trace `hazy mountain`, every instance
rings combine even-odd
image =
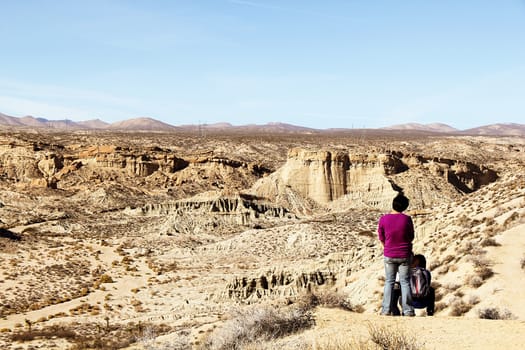
[[[106,128],[116,130],[151,131],[173,131],[178,129],[176,127],[149,117],[142,117],[116,122],[111,124]]]
[[[257,133],[304,133],[343,132],[351,130],[342,128],[334,129],[317,129],[279,122],[273,122],[265,124],[251,124],[236,126],[226,122],[221,122],[210,124],[199,124],[174,126],[152,118],[146,117],[136,118],[117,122],[110,124],[99,119],[77,122],[70,120],[52,120],[27,116],[19,118],[0,113],[0,125],[15,127],[24,127],[58,129],[85,129],[143,131],[167,131],[184,130],[189,132],[222,131]],[[446,124],[440,123],[423,124],[417,123],[405,123],[377,129],[369,129],[384,132],[394,131],[403,132],[401,131],[448,133],[458,134],[500,136],[504,135],[517,136],[525,136],[525,124],[511,123],[500,123],[482,126],[461,131]]]
[[[87,128],[94,129],[104,129],[108,127],[109,127],[110,124],[103,121],[99,119],[93,119],[95,120],[91,120],[78,122],[76,123]]]
[[[465,130],[461,133],[467,134],[499,136],[504,135],[521,136],[525,136],[525,124],[509,123],[497,123],[478,127]]]
[[[20,120],[20,118],[18,118],[10,116],[0,113],[0,125],[1,125],[22,126],[23,124]]]
[[[260,133],[304,133],[319,132],[319,130],[285,123],[274,122],[265,124],[248,124],[235,126],[226,122],[221,122],[212,124],[188,125],[184,125],[179,128],[189,131],[196,131],[200,130],[202,132],[207,131],[212,131],[225,130],[235,132]]]
[[[19,118],[21,123],[25,126],[40,127],[47,127],[46,123],[47,119],[41,118],[36,118],[32,116],[27,116]]]
[[[407,123],[405,124],[400,124],[382,128],[388,130],[399,130],[424,131],[433,132],[450,133],[454,133],[460,131],[446,124],[440,123],[421,124],[419,123]]]
[[[257,124],[252,124],[234,127],[240,131],[253,132],[276,133],[310,133],[319,132],[320,130],[291,124],[276,122],[273,122],[261,125]]]

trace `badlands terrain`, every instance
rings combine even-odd
[[[163,133],[74,130],[67,131],[5,129],[0,136],[0,348],[5,349],[281,349],[373,349],[381,332],[407,337],[408,348],[443,349],[520,348],[525,341],[525,139],[520,136],[472,136],[403,131],[345,131],[321,134],[302,132],[277,134],[174,131]],[[437,315],[428,318],[422,309],[415,318],[378,317],[382,293],[383,273],[382,251],[375,234],[377,219],[390,209],[391,199],[401,190],[412,200],[409,209],[416,226],[415,252],[426,255],[437,293]],[[425,333],[423,339],[410,339],[413,332]]]

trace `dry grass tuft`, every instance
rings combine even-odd
[[[372,342],[379,346],[380,349],[389,349],[412,350],[421,349],[424,345],[418,340],[414,334],[407,333],[399,328],[388,326],[376,326],[372,324],[368,324],[368,329]]]
[[[497,308],[484,308],[486,309],[479,310],[478,313],[479,318],[483,319],[500,320],[509,320],[517,318],[510,312],[511,311],[504,309],[506,310],[501,311]]]
[[[365,310],[361,305],[354,305],[348,300],[346,295],[332,290],[323,291],[314,293],[309,292],[304,294],[299,297],[296,304],[305,309],[311,309],[317,306],[322,306],[332,308],[340,308],[344,310],[361,313]]]
[[[204,342],[201,349],[206,350],[227,350],[243,349],[249,344],[259,340],[267,341],[280,338],[285,336],[313,326],[315,322],[311,313],[306,309],[299,307],[293,307],[282,309],[278,309],[267,306],[258,306],[239,311],[219,329],[212,333]]]
[[[472,256],[470,260],[474,266],[474,271],[475,269],[476,273],[483,281],[493,276],[495,274],[494,273],[491,267],[491,262],[488,260],[483,256],[478,254],[479,255]]]
[[[501,246],[501,244],[497,242],[496,241],[494,238],[490,237],[483,239],[480,244],[482,247],[497,246]]]
[[[465,279],[466,284],[474,288],[478,288],[479,287],[483,284],[483,280],[480,276],[476,275],[469,275],[471,276],[467,276]]]
[[[378,346],[365,341],[359,341],[335,336],[337,337],[329,337],[317,340],[316,340],[311,349],[314,350],[377,350]]]
[[[141,344],[145,350],[191,350],[192,347],[189,334],[191,333],[186,330],[181,331],[177,332],[175,337],[173,337],[174,339],[168,342],[160,343],[156,341],[157,335],[154,329],[148,326],[144,331],[139,337],[137,337],[136,341]]]
[[[451,306],[450,315],[453,316],[461,316],[471,310],[474,305],[470,303],[466,303],[466,302],[460,299],[458,299],[451,303],[450,308]]]

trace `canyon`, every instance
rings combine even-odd
[[[367,315],[377,314],[382,294],[382,251],[375,232],[378,218],[390,209],[392,198],[401,191],[411,199],[409,210],[416,227],[415,250],[426,255],[440,290],[436,318],[458,317],[477,319],[480,311],[490,307],[511,310],[514,318],[525,320],[525,305],[513,305],[510,298],[514,290],[503,272],[511,262],[521,275],[522,243],[513,251],[510,242],[520,242],[525,223],[525,140],[519,136],[470,136],[376,132],[363,136],[359,130],[320,135],[303,132],[271,134],[164,132],[6,130],[0,137],[0,258],[4,267],[1,278],[0,341],[3,348],[16,348],[12,336],[28,330],[67,329],[77,337],[41,337],[27,344],[64,348],[79,346],[78,339],[89,339],[105,328],[104,336],[116,342],[148,326],[162,339],[186,338],[194,346],[221,324],[231,308],[270,304],[290,306],[309,293],[337,292]],[[123,341],[112,348],[136,346],[137,341]],[[494,270],[491,276],[481,274],[480,266]],[[459,305],[467,305],[461,315],[455,315]],[[499,262],[504,252],[509,259]]]

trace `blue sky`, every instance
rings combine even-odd
[[[430,123],[442,122],[461,129],[498,122],[525,123],[525,0],[383,0],[340,1],[278,0],[92,0],[88,1],[72,0],[0,0],[0,46],[0,112],[16,116],[32,115],[52,119],[88,120],[98,118],[110,122],[144,116],[152,117],[175,125],[222,122],[237,124],[283,122],[319,128],[340,127],[379,127],[408,122]]]

